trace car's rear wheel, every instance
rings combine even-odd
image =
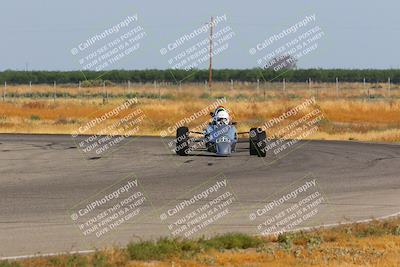
[[[266,155],[266,133],[265,131],[261,131],[261,129],[255,128],[251,128],[249,132],[249,142],[250,148],[249,146],[250,151],[250,155],[256,155],[259,157],[265,157]]]
[[[187,156],[189,151],[189,131],[188,127],[180,127],[177,129],[176,136],[176,150],[175,148],[176,154],[177,154],[181,156]]]

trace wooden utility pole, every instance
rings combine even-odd
[[[364,92],[366,89],[366,80],[367,79],[363,78],[363,86]]]
[[[260,81],[261,80],[257,79],[257,94],[258,94],[260,87]]]
[[[103,104],[106,103],[106,92],[105,81],[103,81]]]
[[[340,96],[339,95],[339,81],[337,76],[336,78],[336,97]]]
[[[53,85],[54,89],[53,87],[54,90],[53,99],[55,103],[56,97],[56,81],[54,81]]]
[[[283,93],[285,93],[286,89],[286,82],[284,77],[282,83],[283,81]]]
[[[7,82],[5,80],[4,84],[3,95],[3,101],[5,101],[6,95]]]
[[[266,98],[266,89],[264,85],[263,92],[263,99],[265,102]]]
[[[211,18],[210,27],[209,44],[209,80],[208,85],[211,92],[212,82],[212,54],[213,38],[213,34],[214,20],[212,16]]]

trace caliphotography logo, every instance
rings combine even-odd
[[[113,231],[120,231],[125,227],[129,227],[128,223],[137,221],[146,213],[152,213],[146,207],[149,200],[144,189],[140,186],[138,178],[134,175],[130,175],[113,184],[102,191],[95,194],[80,202],[69,210],[69,214],[71,219],[83,236],[92,242],[97,242],[96,239],[109,238],[113,238]]]
[[[225,14],[214,17],[211,17],[210,21],[194,28],[188,32],[184,33],[174,40],[168,42],[159,50],[160,54],[167,60],[169,70],[174,78],[176,83],[180,83],[196,73],[196,70],[202,69],[210,65],[211,68],[211,58],[218,58],[229,49],[236,35],[230,24],[229,17]],[[187,76],[181,76],[179,70],[184,70]]]
[[[174,238],[179,237],[188,238],[196,236],[202,236],[213,231],[215,226],[220,227],[228,222],[232,216],[232,207],[236,205],[237,199],[229,184],[228,180],[224,174],[220,174],[198,185],[192,190],[186,194],[167,204],[162,210],[159,216],[161,222],[167,226],[170,236]]]
[[[76,128],[71,135],[79,151],[84,157],[86,159],[100,159],[105,157],[114,151],[135,140],[140,133],[141,128],[146,120],[148,120],[144,111],[137,106],[138,102],[139,102],[137,98],[129,99],[106,111],[98,112],[89,116],[89,120],[83,123]]]
[[[84,71],[88,71],[92,70],[97,71],[102,71],[106,69],[112,68],[120,61],[126,58],[131,58],[141,47],[142,40],[147,37],[147,34],[143,27],[139,24],[139,18],[138,14],[133,14],[127,16],[117,23],[108,27],[101,31],[89,36],[84,40],[80,42],[70,50],[71,54],[78,62],[80,70]]]
[[[322,191],[317,179],[311,174],[296,181],[264,201],[262,206],[253,209],[249,215],[249,220],[254,223],[258,232],[264,236],[273,236],[277,237],[287,232],[292,232],[308,226],[321,225],[326,222],[325,217],[330,211],[328,200]]]

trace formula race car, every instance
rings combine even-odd
[[[200,149],[205,149],[209,152],[214,153],[219,156],[228,156],[232,154],[232,152],[236,152],[236,146],[240,141],[238,139],[238,135],[248,135],[249,137],[247,142],[249,143],[249,149],[250,155],[256,155],[260,157],[265,157],[266,153],[265,149],[266,145],[266,132],[261,130],[260,128],[251,128],[249,132],[237,132],[235,125],[237,123],[230,121],[228,112],[222,107],[218,107],[215,111],[210,113],[212,120],[203,132],[190,131],[188,127],[178,127],[176,134],[176,146],[175,150],[177,155],[182,156],[186,156],[190,154],[190,152]],[[201,135],[201,137],[196,138],[189,135],[192,134]]]

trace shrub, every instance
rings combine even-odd
[[[112,86],[116,85],[112,82],[108,80],[86,80],[82,82],[81,81],[81,86],[84,87],[98,87],[103,86],[103,82],[106,86]]]
[[[204,239],[202,238],[197,240],[183,239],[172,239],[166,238],[155,241],[145,241],[137,243],[130,243],[127,248],[131,260],[161,260],[172,256],[189,254],[192,255],[208,249],[214,249],[218,250],[229,249],[240,249],[255,248],[261,245],[262,241],[261,239],[244,234],[238,233],[230,233],[210,238],[212,239]]]
[[[291,249],[293,244],[292,240],[292,236],[289,234],[281,234],[278,236],[278,240],[277,240],[281,247],[287,250],[289,250]]]
[[[202,243],[207,247],[209,248],[220,249],[244,249],[258,247],[262,242],[260,239],[246,234],[236,233],[231,233],[223,235],[217,236],[208,240],[199,241]]]
[[[20,263],[19,265],[17,262],[1,261],[0,262],[0,267],[20,267]]]
[[[165,238],[166,239],[161,239],[155,242],[153,241],[147,241],[136,243],[132,243],[128,245],[127,250],[131,260],[161,260],[167,257],[180,252],[177,245],[177,241]]]
[[[31,115],[30,120],[35,121],[37,121],[41,119],[40,116],[36,115]]]

